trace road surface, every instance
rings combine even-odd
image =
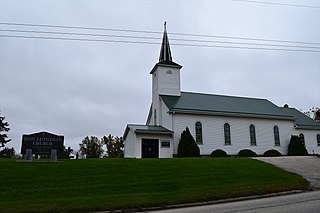
[[[218,204],[202,206],[185,208],[174,209],[158,211],[152,211],[152,213],[197,213],[195,212],[207,213],[211,212],[218,213],[233,213],[237,212],[254,213],[311,213],[315,213],[320,212],[320,191],[313,191],[311,192],[292,194],[288,195],[265,198],[250,200],[234,202]]]
[[[302,176],[311,183],[310,184],[310,185],[312,189],[320,189],[320,158],[315,156],[285,156],[281,157],[258,157],[253,159],[255,159],[269,163],[274,165],[285,170],[298,174]],[[317,212],[320,212],[320,208],[319,211]]]

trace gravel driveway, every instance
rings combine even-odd
[[[268,163],[269,163],[274,165],[285,170],[298,174],[302,176],[310,182],[311,189],[320,189],[320,158],[315,156],[285,156],[281,157],[261,157],[253,158]]]

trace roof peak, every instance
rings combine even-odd
[[[160,51],[159,62],[165,61],[163,62],[173,62],[172,59],[170,47],[169,40],[168,38],[166,26],[167,22],[164,22],[164,31],[163,35],[161,49]]]

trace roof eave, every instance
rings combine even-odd
[[[152,131],[148,130],[150,131],[140,130],[136,130],[135,133],[140,134],[156,134],[167,135],[171,135],[174,133],[171,131]]]
[[[295,124],[295,129],[299,129],[310,130],[320,130],[320,126],[308,125],[299,125]]]
[[[293,121],[294,119],[294,117],[290,116],[272,115],[262,114],[255,114],[232,112],[222,112],[212,111],[196,110],[192,110],[174,109],[170,109],[169,112],[170,113],[192,114],[211,115],[219,115],[231,117],[241,117],[260,118],[271,119],[288,120]]]
[[[155,64],[150,73],[151,74],[153,74],[158,66],[169,67],[181,69],[183,66],[176,63],[175,64],[177,65],[169,64],[162,64],[156,63],[158,64]]]

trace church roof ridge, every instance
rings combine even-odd
[[[251,99],[261,100],[265,100],[269,101],[269,100],[265,98],[251,97],[244,96],[228,95],[221,94],[207,93],[197,92],[185,91],[181,91],[181,93],[192,94],[197,95],[212,96],[217,96],[224,97],[235,98],[248,99],[253,100]]]
[[[285,112],[279,107],[267,99],[262,99],[245,97],[233,96],[218,95],[198,93],[186,92],[181,92],[181,96],[176,96],[160,95],[161,98],[167,106],[171,112],[191,113],[200,114],[208,114],[223,115],[241,117],[257,117],[279,119],[293,120],[295,118],[293,116]]]

